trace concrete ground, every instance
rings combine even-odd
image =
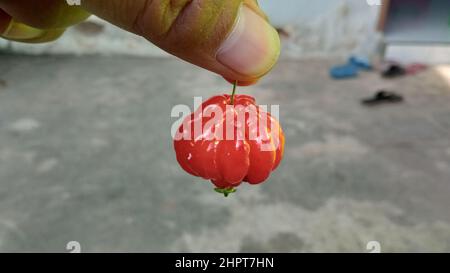
[[[383,80],[375,73],[364,73],[356,80],[334,81],[327,76],[328,67],[336,62],[322,60],[284,61],[257,86],[238,90],[254,95],[260,104],[279,104],[287,141],[284,162],[266,183],[260,186],[243,186],[232,196],[225,198],[214,192],[211,184],[184,173],[176,162],[170,134],[171,125],[176,119],[170,117],[172,107],[177,104],[187,104],[192,107],[194,95],[206,97],[230,90],[230,86],[219,77],[173,59],[150,59],[123,57],[31,57],[2,55],[0,59],[0,251],[50,251],[65,252],[68,241],[79,241],[82,251],[211,252],[259,251],[266,252],[365,252],[368,241],[379,241],[382,252],[450,251],[450,77],[431,69],[419,75],[389,81]],[[371,108],[360,106],[359,99],[370,95],[378,88],[393,89],[407,98],[403,104]]]

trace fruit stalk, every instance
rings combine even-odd
[[[238,81],[235,81],[233,85],[233,88],[231,96],[230,103],[232,105],[234,105],[234,100],[237,87]]]

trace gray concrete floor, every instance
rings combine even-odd
[[[139,251],[162,252],[180,251],[231,252],[235,251],[366,252],[367,241],[379,240],[383,251],[450,251],[450,86],[439,74],[431,70],[416,76],[390,81],[381,80],[376,73],[364,73],[356,80],[334,81],[327,76],[328,67],[335,62],[325,60],[283,61],[259,85],[239,90],[254,95],[260,104],[279,104],[287,141],[285,159],[280,167],[263,186],[243,186],[232,196],[226,199],[214,192],[210,183],[188,175],[180,169],[175,159],[170,135],[172,107],[177,104],[193,104],[193,96],[208,97],[231,89],[221,78],[173,59],[141,59],[126,57],[38,57],[0,56],[0,251],[64,251],[68,241],[79,241],[83,251]],[[394,89],[407,97],[404,104],[368,109],[359,104],[360,99],[373,93],[378,88]]]

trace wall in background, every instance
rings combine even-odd
[[[367,4],[378,2],[371,0],[340,0],[336,1],[324,0],[317,0],[313,1],[303,0],[264,0],[259,2],[264,10],[268,12],[272,21],[275,25],[284,27],[290,36],[286,41],[285,46],[286,54],[293,57],[328,56],[338,56],[347,55],[353,52],[365,55],[371,55],[378,45],[379,37],[375,30],[380,6]]]
[[[313,1],[307,0],[259,0],[260,4],[270,17],[274,25],[283,29],[283,56],[299,58],[303,57],[332,56],[344,56],[354,52],[362,54],[370,54],[379,39],[374,30],[379,7],[369,5],[365,0],[317,0]],[[36,54],[96,54],[126,54],[150,56],[167,56],[162,51],[153,46],[149,46],[148,42],[141,38],[124,32],[94,17],[86,23],[68,30],[62,38],[53,43],[42,45],[29,45],[0,41],[0,48],[21,52]]]

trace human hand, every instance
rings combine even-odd
[[[278,59],[280,48],[280,40],[277,32],[268,22],[266,15],[260,9],[256,0],[81,0],[81,7],[69,6],[65,0],[0,0],[0,36],[13,40],[32,43],[50,41],[56,39],[63,33],[65,28],[82,21],[92,13],[128,31],[142,36],[164,50],[176,56],[189,62],[221,75],[229,81],[238,81],[240,85],[252,84],[271,70]]]

